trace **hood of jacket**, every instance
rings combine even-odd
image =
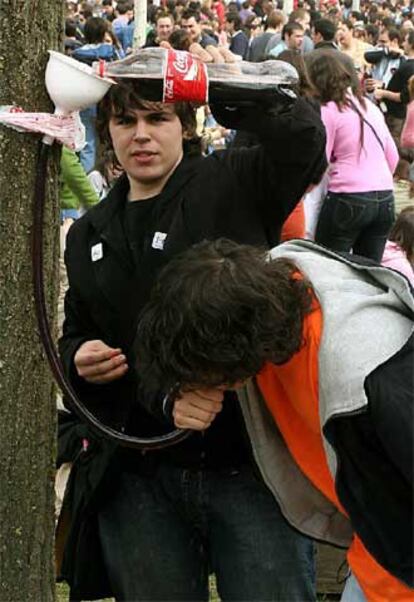
[[[378,366],[393,356],[406,344],[414,330],[414,300],[408,280],[398,273],[370,262],[358,263],[349,256],[345,257],[309,241],[295,240],[283,244],[271,250],[270,255],[273,259],[282,257],[292,260],[312,284],[314,292],[321,306],[323,317],[323,329],[319,353],[319,410],[322,430],[330,419],[338,415],[360,412],[368,403],[364,387],[365,378]],[[331,471],[336,474],[336,459],[332,448],[324,437],[324,442]]]

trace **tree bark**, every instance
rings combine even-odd
[[[18,133],[0,125],[0,426],[0,601],[21,602],[26,601],[47,602],[55,600],[53,549],[54,511],[55,402],[56,392],[40,341],[34,311],[31,262],[32,202],[40,135]],[[18,104],[26,111],[54,111],[44,86],[44,71],[48,56],[47,49],[59,49],[63,34],[63,2],[59,0],[0,0],[0,105]],[[50,319],[54,320],[58,286],[57,267],[58,251],[58,149],[54,148],[48,169],[45,220],[45,271],[46,293]]]
[[[134,25],[133,48],[137,49],[145,45],[146,37],[147,13],[147,0],[134,0]]]

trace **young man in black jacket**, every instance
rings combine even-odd
[[[282,99],[269,106],[233,109],[214,107],[216,119],[226,127],[252,130],[262,142],[253,148],[219,152],[204,158],[196,154],[194,110],[186,103],[167,105],[143,101],[137,94],[133,82],[114,85],[99,106],[98,125],[102,142],[112,145],[124,172],[106,199],[70,228],[65,256],[70,286],[65,301],[66,318],[60,345],[61,357],[72,384],[84,402],[103,422],[126,433],[152,436],[171,429],[161,410],[165,391],[143,392],[135,365],[134,340],[140,311],[146,302],[158,271],[172,256],[202,239],[224,236],[239,242],[269,247],[277,243],[283,222],[308,188],[319,180],[326,167],[324,129],[314,108],[303,100]],[[208,600],[208,573],[214,571],[222,600],[315,600],[312,542],[289,526],[281,514],[277,502],[257,472],[235,393],[226,392],[222,413],[205,435],[195,432],[187,440],[166,450],[144,454],[116,448],[75,429],[69,448],[82,450],[75,465],[66,501],[72,512],[71,527],[60,574],[70,583],[73,600],[113,595],[118,600]]]

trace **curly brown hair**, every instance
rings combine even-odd
[[[104,97],[98,104],[97,111],[96,128],[100,144],[103,152],[113,149],[111,137],[109,131],[109,122],[112,117],[123,117],[127,111],[133,109],[145,109],[152,110],[161,108],[163,103],[146,100],[141,96],[142,84],[138,81],[131,79],[127,80],[121,80],[115,85],[111,86],[109,90]],[[196,127],[195,106],[188,102],[178,102],[174,104],[175,112],[179,118],[183,129],[183,146],[184,154],[201,154],[201,140],[196,133]]]
[[[168,388],[178,382],[183,387],[211,387],[234,384],[255,375],[267,361],[279,364],[288,361],[301,347],[304,315],[311,309],[312,296],[309,282],[298,274],[298,268],[286,259],[269,260],[267,251],[223,239],[212,242],[200,243],[169,262],[161,273],[150,298],[140,317],[136,341],[138,369],[147,386],[162,385]]]

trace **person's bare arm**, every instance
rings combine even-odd
[[[240,57],[232,52],[227,48],[223,46],[218,46],[217,49],[218,51],[221,55],[226,63],[235,63],[239,61]]]
[[[380,101],[384,99],[389,100],[395,102],[401,102],[401,93],[399,92],[393,92],[389,90],[383,89],[375,89],[374,92],[374,96],[376,100]]]
[[[211,45],[206,46],[206,51],[210,54],[212,58],[214,63],[223,63],[227,62],[225,57],[223,56],[218,47]]]

